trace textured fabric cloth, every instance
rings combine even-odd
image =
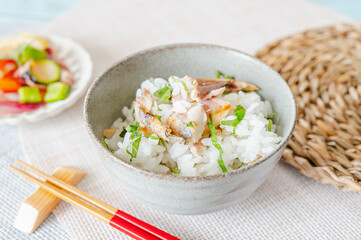
[[[0,239],[23,239],[64,240],[69,239],[69,234],[64,230],[56,219],[54,214],[51,214],[38,229],[40,230],[28,235],[14,228],[13,223],[21,204],[25,199],[28,196],[35,191],[36,186],[33,184],[16,175],[8,169],[8,166],[14,162],[14,159],[24,159],[20,144],[18,140],[18,132],[16,127],[6,127],[0,127],[0,182],[1,185],[0,190]]]
[[[222,211],[198,216],[183,216],[167,214],[144,206],[122,191],[122,186],[116,184],[106,171],[86,131],[82,113],[83,99],[71,108],[58,116],[38,123],[22,125],[20,129],[21,142],[28,161],[45,171],[52,172],[58,165],[72,165],[88,172],[87,176],[79,183],[78,187],[107,202],[162,229],[183,239],[358,239],[361,235],[361,195],[354,193],[344,193],[331,186],[322,185],[299,174],[289,166],[279,163],[266,182],[248,199]],[[305,29],[349,20],[341,15],[310,3],[297,0],[219,1],[133,1],[129,0],[119,1],[88,1],[77,6],[48,25],[47,32],[71,37],[88,49],[94,62],[94,76],[119,59],[135,51],[157,45],[178,42],[203,42],[224,45],[252,53],[267,43],[279,38]],[[74,207],[62,202],[54,212],[59,222],[74,239],[130,239],[124,235]]]

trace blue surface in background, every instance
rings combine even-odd
[[[84,0],[0,0],[0,21],[16,21],[27,20],[44,21],[48,21],[53,19],[61,13],[76,4]],[[356,20],[361,21],[361,0],[309,0],[312,2],[322,5],[339,12],[343,13]]]
[[[324,6],[334,10],[342,13],[354,19],[354,20],[361,21],[361,1],[359,0],[312,0],[310,1]]]
[[[0,21],[19,21],[24,20],[47,21],[51,20],[64,11],[68,9],[77,3],[81,2],[83,0],[0,0]]]

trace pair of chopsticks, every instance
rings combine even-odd
[[[13,166],[9,166],[9,169],[21,176],[38,185],[50,193],[90,214],[135,239],[143,240],[176,240],[177,238],[163,231],[128,214],[82,191],[77,188],[66,183],[52,176],[45,173],[26,163],[16,159],[15,163],[47,180],[49,182],[44,182],[21,170]]]

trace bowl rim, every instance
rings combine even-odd
[[[86,125],[87,131],[93,141],[109,158],[117,164],[120,164],[128,170],[133,171],[138,174],[142,174],[146,176],[164,180],[183,181],[187,182],[192,181],[200,181],[213,180],[219,178],[223,178],[245,172],[265,162],[281,150],[286,145],[294,130],[297,119],[297,110],[295,98],[288,84],[279,73],[270,67],[270,66],[259,59],[247,53],[228,47],[213,44],[201,43],[174,43],[172,44],[166,44],[153,47],[138,51],[123,58],[122,58],[113,64],[99,75],[96,78],[91,85],[87,92],[84,103],[83,112]],[[286,135],[282,137],[282,140],[276,148],[269,155],[239,169],[222,173],[204,176],[187,176],[172,174],[168,174],[153,172],[136,166],[126,161],[115,155],[108,149],[102,143],[95,135],[92,127],[90,124],[89,119],[88,106],[93,92],[98,84],[102,81],[103,77],[119,65],[123,64],[132,59],[146,54],[164,51],[174,49],[180,49],[182,48],[215,48],[231,52],[242,55],[257,63],[262,65],[271,72],[279,76],[279,78],[283,80],[286,86],[287,91],[290,96],[291,103],[293,111],[292,116],[293,116],[293,120],[289,129]]]

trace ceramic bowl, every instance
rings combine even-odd
[[[91,138],[100,152],[105,165],[111,174],[117,179],[121,186],[137,200],[154,208],[171,213],[182,214],[200,214],[219,210],[240,202],[252,194],[266,179],[279,160],[294,129],[296,118],[296,106],[294,96],[284,79],[270,67],[254,57],[233,49],[213,45],[201,44],[175,44],[157,47],[141,51],[123,59],[98,76],[87,93],[84,110],[87,128]],[[238,170],[222,174],[207,176],[189,177],[172,174],[160,174],[138,168],[114,155],[101,144],[103,129],[107,128],[121,115],[121,111],[124,106],[129,106],[135,98],[136,89],[140,87],[141,82],[151,77],[161,77],[167,79],[170,75],[183,76],[187,75],[197,78],[214,78],[215,69],[237,77],[237,79],[252,83],[260,87],[259,94],[265,99],[269,100],[277,113],[275,120],[278,127],[277,132],[282,137],[282,141],[270,155]]]

